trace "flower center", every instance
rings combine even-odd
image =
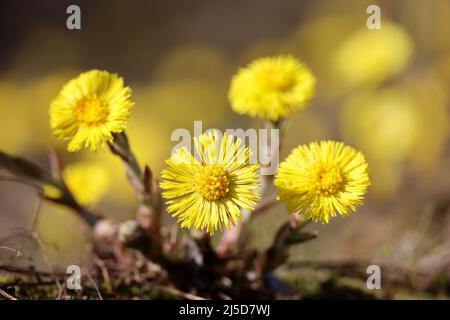
[[[294,78],[288,73],[282,71],[284,70],[269,69],[265,69],[267,70],[262,71],[259,77],[261,83],[263,87],[269,90],[286,91],[291,88],[294,84]]]
[[[321,164],[313,168],[311,173],[313,186],[314,190],[317,194],[327,195],[333,195],[341,191],[344,185],[345,180],[341,172],[336,168],[332,166],[325,164]]]
[[[215,200],[219,200],[225,197],[229,191],[229,180],[227,172],[222,166],[218,165],[209,165],[201,168],[195,178],[195,188],[197,193],[201,195],[205,199],[211,201]]]
[[[109,112],[107,105],[95,94],[90,94],[84,97],[83,97],[75,104],[74,109],[74,114],[76,119],[84,124],[89,125],[94,125],[103,124],[107,119]]]

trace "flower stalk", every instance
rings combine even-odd
[[[125,165],[128,179],[135,192],[135,194],[139,202],[139,206],[137,210],[137,214],[138,218],[146,229],[150,231],[155,235],[159,236],[160,222],[160,213],[161,205],[157,195],[158,193],[153,191],[153,177],[151,171],[148,166],[145,166],[143,171],[135,155],[130,146],[128,138],[125,132],[113,133],[114,141],[107,143],[112,153],[120,158]]]
[[[291,216],[288,222],[284,223],[279,229],[272,245],[266,252],[264,265],[262,271],[264,275],[274,270],[279,266],[285,263],[289,255],[288,252],[289,248],[293,245],[309,241],[317,237],[318,233],[315,231],[305,231],[304,229],[310,222],[298,214],[296,213]]]
[[[12,156],[0,151],[0,167],[21,178],[27,180],[31,180],[39,183],[40,192],[43,198],[52,202],[64,205],[72,209],[79,214],[82,219],[93,228],[98,221],[98,217],[80,204],[68,188],[64,180],[59,173],[53,174],[36,164],[24,158]],[[45,194],[42,186],[48,185],[58,190],[59,195],[56,197],[52,197]],[[56,155],[51,153],[49,157],[52,168],[58,163]]]

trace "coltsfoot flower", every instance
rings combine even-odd
[[[82,162],[71,164],[65,167],[62,173],[65,182],[68,188],[80,204],[87,206],[92,206],[102,198],[108,190],[110,181],[108,173],[104,166],[98,163]],[[44,195],[48,197],[57,198],[61,196],[60,191],[54,187],[46,185],[44,188]]]
[[[81,74],[76,78],[68,82],[50,105],[50,123],[54,135],[63,140],[69,140],[68,151],[74,152],[84,147],[94,151],[101,145],[113,140],[112,133],[118,133],[124,131],[128,121],[131,108],[133,104],[131,100],[131,89],[123,85],[123,79],[116,74],[112,74],[106,71],[92,70]]]
[[[403,27],[387,21],[383,21],[383,27],[379,30],[370,30],[365,27],[356,31],[337,48],[333,58],[334,66],[339,76],[342,80],[350,85],[377,83],[397,74],[403,70],[407,65],[411,58],[413,50],[413,42],[410,36]]]
[[[223,225],[227,228],[243,220],[240,207],[252,211],[259,200],[259,195],[256,191],[260,185],[258,175],[259,165],[250,163],[250,149],[244,146],[242,141],[226,134],[221,138],[216,130],[214,133],[207,133],[194,138],[194,142],[197,158],[185,148],[178,149],[166,162],[168,167],[162,171],[162,181],[160,185],[163,190],[162,196],[167,199],[168,212],[178,219],[182,227],[188,228],[205,229],[208,233],[212,234],[218,229],[222,230]]]
[[[281,118],[290,116],[295,112],[305,107],[314,94],[315,86],[315,78],[306,66],[292,56],[281,56],[261,58],[254,61],[246,67],[241,69],[232,79],[231,86],[229,93],[229,99],[233,110],[238,113],[271,120],[276,121]]]
[[[329,141],[321,141],[299,146],[292,151],[285,161],[280,164],[275,180],[275,184],[279,191],[279,199],[284,202],[288,212],[293,213],[298,212],[307,218],[316,222],[328,223],[330,219],[338,213],[342,216],[348,215],[355,210],[356,206],[362,204],[363,197],[370,183],[368,173],[368,165],[362,153],[357,151],[341,142]]]

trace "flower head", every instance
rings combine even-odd
[[[395,75],[402,71],[407,65],[410,60],[413,49],[413,44],[410,36],[401,26],[388,22],[384,22],[383,27],[379,30],[370,30],[365,27],[356,31],[338,47],[334,56],[334,66],[341,80],[351,85],[378,83]]]
[[[161,194],[168,200],[168,212],[178,219],[182,227],[201,229],[206,229],[211,235],[218,229],[222,230],[223,225],[227,228],[236,224],[243,219],[240,208],[244,208],[251,211],[259,199],[256,190],[259,186],[258,174],[259,164],[250,164],[250,150],[244,146],[240,139],[235,140],[233,136],[226,134],[221,138],[216,130],[214,133],[207,133],[193,139],[197,156],[196,158],[185,148],[178,149],[166,162],[168,166],[162,173],[161,188],[165,191]]]
[[[354,211],[356,206],[362,204],[363,196],[370,183],[368,173],[368,166],[363,154],[340,142],[330,141],[323,141],[300,146],[293,150],[286,160],[280,164],[275,183],[279,191],[279,198],[284,202],[289,213],[299,212],[311,220],[328,223],[331,217],[336,216],[336,212],[343,216],[349,215],[350,211]]]
[[[275,121],[283,117],[289,116],[305,106],[314,94],[315,82],[315,78],[309,70],[299,61],[291,56],[277,56],[257,59],[248,66],[242,69],[233,77],[229,93],[229,97],[233,110],[241,114],[247,114],[253,117],[258,117],[268,119]]]
[[[65,167],[62,173],[64,181],[71,192],[80,204],[88,206],[94,205],[98,201],[99,201],[109,188],[109,176],[107,171],[103,166],[98,163],[88,163],[81,162],[71,164]],[[61,195],[59,190],[52,186],[46,185],[44,188],[44,194],[48,197],[55,198],[59,198]]]
[[[112,133],[122,132],[125,128],[127,124],[131,107],[134,103],[130,100],[131,94],[131,89],[124,86],[122,78],[115,74],[111,74],[105,71],[93,70],[80,74],[77,78],[73,79],[64,86],[59,94],[53,101],[50,106],[50,122],[53,133],[59,138],[65,140],[70,140],[68,150],[72,152],[84,147],[94,151],[97,149],[97,146],[113,139]]]

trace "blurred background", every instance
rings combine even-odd
[[[193,120],[203,120],[203,128],[249,128],[259,125],[256,120],[233,113],[226,99],[231,77],[238,69],[257,57],[280,54],[292,54],[305,62],[318,79],[317,93],[308,109],[295,115],[289,122],[280,161],[297,145],[323,139],[341,140],[363,151],[367,157],[373,182],[364,205],[353,215],[345,219],[337,218],[327,225],[313,225],[321,233],[317,239],[294,249],[291,260],[343,261],[355,259],[397,264],[416,270],[450,271],[450,185],[449,108],[448,93],[450,86],[450,2],[446,0],[336,1],[266,0],[225,1],[192,0],[188,1],[138,1],[98,0],[94,1],[0,0],[0,150],[24,156],[46,166],[49,146],[55,147],[67,169],[65,173],[78,197],[96,211],[117,221],[134,217],[136,202],[124,176],[120,161],[112,157],[107,149],[92,153],[68,154],[64,145],[52,137],[49,127],[48,106],[63,84],[83,71],[96,68],[119,73],[132,88],[135,105],[127,132],[140,161],[149,165],[157,177],[175,143],[170,141],[171,132],[178,127],[193,130]],[[40,201],[33,187],[1,179],[0,184],[0,244],[13,241],[32,246],[25,230],[35,230],[43,244],[50,263],[63,266],[84,261],[89,249],[89,230],[70,210]],[[268,213],[251,221],[252,246],[263,249],[269,245],[278,226],[287,220],[282,206],[278,205]],[[81,9],[81,30],[66,29],[66,7],[77,3]],[[366,26],[368,4],[378,4],[381,9],[381,30],[369,31]]]

